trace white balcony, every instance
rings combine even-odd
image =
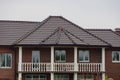
[[[52,71],[51,66],[51,64],[49,63],[22,63],[21,66],[21,72],[72,72],[76,72],[76,71],[77,70],[77,72],[100,72],[102,71],[102,63],[79,63],[77,64],[78,68],[77,66],[78,69],[74,69],[76,68],[75,67],[74,63],[54,63],[53,66],[53,71]]]
[[[54,72],[73,72],[74,70],[74,63],[54,63],[54,67],[53,68]]]
[[[78,63],[78,71],[81,72],[101,72],[102,70],[102,63]]]
[[[46,72],[51,70],[51,68],[50,63],[22,63],[22,69],[21,67],[22,70],[20,71],[27,72]]]

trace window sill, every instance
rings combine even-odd
[[[12,67],[0,67],[0,69],[12,69]]]
[[[112,63],[120,63],[120,61],[112,61]]]
[[[66,61],[55,61],[55,63],[66,63]]]
[[[91,61],[79,61],[79,63],[89,63]]]

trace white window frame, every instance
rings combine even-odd
[[[56,49],[58,50],[55,50],[55,59],[54,57],[55,61],[55,62],[66,62],[66,50],[62,50]],[[56,59],[56,51],[58,51],[60,52],[60,60],[58,61]],[[64,51],[65,51],[65,60],[62,60],[61,57],[61,52]]]
[[[112,62],[115,63],[120,63],[120,51],[112,51]],[[119,60],[117,61],[118,60],[113,60],[113,55],[114,57],[115,52],[117,52],[119,56]]]
[[[11,53],[0,53],[0,55],[3,54],[5,57],[5,66],[1,66],[1,62],[0,64],[0,68],[12,68],[12,59],[12,54]],[[8,66],[7,65],[7,57],[6,59],[7,55],[10,55],[11,61],[10,65],[11,65],[11,66]],[[1,59],[0,58],[0,60],[1,60]]]
[[[32,51],[32,63],[34,63],[33,58],[36,53],[38,55],[38,62],[37,63],[39,63],[40,62],[40,51],[37,50],[34,50]],[[37,53],[38,53],[38,54]]]
[[[80,62],[90,62],[90,51],[88,50],[79,50],[79,59],[78,57],[79,61]],[[83,58],[83,61],[80,61],[80,55],[81,55],[80,51],[82,51],[83,53],[82,52],[83,57],[82,55]],[[88,55],[88,60],[85,60],[85,55]],[[87,51],[89,52],[87,53],[89,54],[83,52]]]

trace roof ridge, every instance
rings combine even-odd
[[[76,43],[65,31],[65,28],[63,31],[66,36],[70,39],[73,44],[77,44]]]
[[[84,29],[87,30],[94,30],[92,31],[96,30],[94,31],[98,30],[96,31],[102,31],[100,30],[105,31],[110,31],[112,29]]]
[[[81,29],[89,34],[94,37],[105,43],[106,43],[106,44],[111,46],[112,45],[107,42],[103,40],[95,35],[84,29],[76,24],[74,24],[74,23],[70,21],[65,18],[64,18],[61,16],[59,17],[65,20],[75,26],[79,28],[80,29]]]
[[[13,20],[0,20],[0,22],[15,22],[28,23],[39,23],[41,22],[33,21],[25,21]]]
[[[120,34],[112,30],[110,31],[119,36],[120,36]]]
[[[38,27],[36,27],[22,36],[20,38],[13,42],[13,45],[17,44],[22,41],[22,40],[26,38],[31,34],[34,32],[43,25],[48,21],[50,17],[48,17],[48,18],[44,20],[39,24],[38,23]]]
[[[67,30],[65,30],[65,31],[76,38],[85,43],[89,45],[88,43],[87,43],[83,40],[78,37]]]
[[[49,39],[49,38],[57,32],[60,31],[57,29],[59,28],[55,29],[53,33],[52,33],[47,37],[40,42],[39,44],[43,43],[44,42]]]

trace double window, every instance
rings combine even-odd
[[[120,51],[113,51],[112,54],[112,62],[120,62]]]
[[[0,68],[10,68],[12,65],[12,54],[8,53],[0,53]]]
[[[55,62],[66,62],[66,51],[64,50],[55,50]]]
[[[79,62],[89,62],[89,50],[79,50]]]

